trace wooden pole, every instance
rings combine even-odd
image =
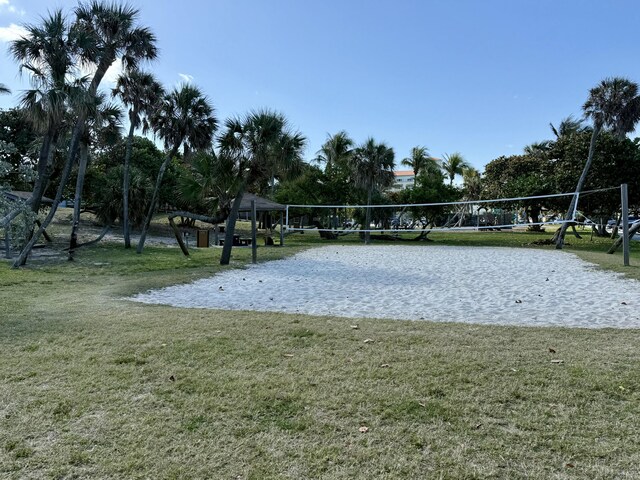
[[[624,266],[630,266],[630,249],[629,230],[629,226],[628,195],[628,184],[622,184],[621,187],[622,214],[623,232],[623,250]]]
[[[10,222],[5,228],[5,258],[10,259],[11,257],[11,252],[10,231]]]
[[[284,216],[282,212],[280,214],[280,245],[281,247],[284,246],[284,222],[283,224],[284,218],[283,219]]]
[[[255,264],[257,263],[257,246],[256,217],[256,204],[255,200],[251,200],[252,222],[252,263]]]

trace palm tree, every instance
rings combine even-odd
[[[482,188],[482,182],[481,175],[479,171],[472,167],[469,167],[464,169],[462,174],[463,178],[463,185],[465,193],[465,200],[476,200],[480,199]]]
[[[552,123],[549,124],[552,131],[556,138],[566,136],[583,131],[585,128],[581,120],[577,120],[572,115],[562,119],[557,129]]]
[[[225,130],[218,141],[221,154],[235,159],[240,177],[225,231],[225,240],[220,262],[223,265],[229,264],[236,220],[242,198],[248,186],[259,184],[275,172],[289,178],[302,170],[302,153],[307,140],[300,133],[291,131],[286,118],[281,114],[267,110],[251,112],[243,119],[236,118],[227,120],[225,124]]]
[[[404,158],[401,162],[401,164],[412,168],[415,177],[417,178],[421,172],[430,170],[436,163],[435,159],[429,155],[427,147],[417,146],[412,148],[410,157]]]
[[[590,90],[588,99],[583,106],[583,110],[587,118],[591,118],[593,122],[593,128],[587,160],[577,184],[575,194],[572,199],[563,224],[558,232],[556,240],[556,249],[562,249],[567,228],[573,217],[579,195],[582,190],[594,156],[597,137],[602,129],[609,129],[616,136],[621,139],[634,130],[637,123],[640,119],[640,98],[638,94],[638,84],[627,79],[619,77],[605,78],[595,87]]]
[[[70,83],[69,78],[75,76],[77,59],[77,39],[74,31],[61,10],[55,10],[45,17],[40,25],[25,25],[26,35],[12,42],[10,46],[11,55],[20,65],[21,73],[27,71],[33,88],[24,92],[20,99],[21,108],[25,112],[37,131],[42,133],[43,137],[37,163],[37,176],[30,202],[32,210],[37,214],[41,204],[41,200],[48,183],[53,156],[65,116],[68,112],[69,102],[81,95],[81,83]]]
[[[96,104],[92,108],[92,112],[88,120],[90,128],[85,129],[80,139],[76,185],[74,200],[74,208],[68,256],[68,260],[73,260],[73,256],[77,247],[77,235],[79,227],[81,205],[85,176],[89,158],[89,148],[92,141],[92,136],[100,136],[106,140],[106,143],[115,143],[120,137],[122,110],[116,105],[106,103],[104,95],[100,94],[95,97]]]
[[[136,69],[119,76],[115,87],[112,92],[112,96],[118,96],[124,105],[129,107],[129,118],[130,126],[127,139],[124,163],[122,192],[123,198],[123,232],[125,248],[131,248],[130,237],[129,207],[130,163],[132,151],[134,131],[142,125],[145,130],[148,126],[145,118],[143,125],[143,116],[147,117],[152,114],[164,93],[163,88],[153,75]]]
[[[346,164],[353,153],[354,142],[345,131],[341,131],[333,135],[330,135],[317,153],[316,161],[318,162],[325,163],[327,169],[334,168]]]
[[[137,253],[142,253],[147,233],[157,204],[159,192],[165,171],[169,163],[176,155],[183,144],[194,150],[202,150],[211,146],[213,135],[218,125],[213,108],[206,96],[197,87],[187,84],[183,84],[172,91],[164,97],[157,110],[150,118],[151,127],[156,135],[163,139],[165,148],[168,152],[159,170],[154,190],[137,248]]]
[[[7,87],[4,84],[0,83],[0,94],[10,94],[11,92],[11,90]]]
[[[365,218],[365,243],[370,244],[370,234],[369,230],[371,221],[371,203],[373,191],[382,188],[387,187],[393,184],[394,178],[393,170],[394,166],[394,151],[384,143],[378,143],[372,138],[368,138],[361,146],[356,149],[355,153],[351,159],[351,169],[355,184],[364,189],[367,193],[367,204]]]
[[[459,152],[456,152],[452,154],[445,154],[442,163],[441,167],[450,180],[450,184],[451,186],[456,175],[462,175],[464,169],[470,166],[464,158]]]

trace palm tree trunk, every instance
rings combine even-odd
[[[37,167],[37,177],[35,182],[31,199],[31,208],[34,213],[38,213],[42,199],[48,180],[50,169],[50,164],[53,158],[53,144],[54,134],[53,127],[50,126],[44,136],[39,155]]]
[[[232,247],[236,221],[239,211],[243,195],[244,195],[245,185],[243,184],[239,189],[233,202],[232,207],[227,222],[225,232],[225,236],[222,254],[221,253],[220,265],[228,265],[230,261]]]
[[[556,241],[556,249],[562,249],[564,244],[564,238],[570,222],[573,218],[574,209],[576,208],[578,197],[583,187],[592,162],[595,151],[597,137],[601,128],[599,125],[595,125],[592,133],[588,157],[576,187],[575,194],[572,198],[569,208],[565,217],[565,221],[562,225],[558,233]]]
[[[56,212],[60,202],[71,172],[75,157],[72,153],[77,151],[77,142],[74,150],[72,141],[69,154],[67,158],[53,203],[47,216],[38,229],[31,237],[20,253],[20,254],[11,267],[16,268],[24,265],[36,242],[54,218]],[[78,133],[77,138],[79,138],[82,132],[75,132],[79,129],[82,130],[81,125],[77,123],[74,129],[74,138]]]
[[[612,254],[616,252],[618,248],[622,245],[623,241],[623,235],[617,238],[613,244],[607,252],[608,254]],[[635,222],[637,223],[633,224],[629,230],[629,238],[631,239],[640,229],[640,222]]]
[[[85,176],[88,160],[88,146],[86,141],[82,141],[79,147],[79,163],[74,200],[74,208],[72,224],[72,229],[70,237],[70,242],[68,254],[68,260],[73,261],[73,256],[78,245],[77,240],[77,236],[79,227],[81,203],[82,194]]]
[[[372,188],[369,187],[367,197],[367,205],[365,215],[365,243],[366,245],[370,244],[370,232],[369,232],[371,220],[371,208]]]
[[[182,142],[182,138],[176,145],[175,145],[171,151],[165,158],[159,170],[154,190],[147,215],[145,219],[136,251],[139,255],[142,253],[148,231],[156,206],[158,200],[159,192],[162,182],[164,174],[168,165],[172,158],[174,158],[178,151],[179,147]]]
[[[131,124],[128,135],[127,140],[124,163],[123,180],[123,232],[125,249],[131,248],[130,233],[129,208],[130,171],[130,163],[132,152],[133,137],[135,129],[135,125],[132,121]],[[137,111],[134,109],[130,118],[137,118]]]

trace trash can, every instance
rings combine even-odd
[[[198,230],[197,233],[197,245],[195,245],[199,248],[208,248],[209,246],[209,230]]]

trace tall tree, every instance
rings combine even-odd
[[[417,146],[412,148],[410,157],[405,158],[401,161],[402,165],[410,167],[413,171],[416,178],[423,171],[432,169],[435,164],[436,166],[436,160],[430,156],[426,147],[421,146]]]
[[[131,248],[130,235],[129,205],[130,168],[134,131],[142,126],[145,130],[148,126],[146,118],[152,114],[164,94],[163,88],[153,75],[136,69],[126,74],[120,75],[117,80],[116,86],[113,90],[113,95],[119,97],[123,104],[130,108],[128,113],[130,125],[128,134],[124,161],[122,195],[123,199],[123,232],[125,248]]]
[[[365,243],[370,244],[370,232],[369,232],[371,220],[371,201],[374,190],[383,188],[392,185],[394,180],[393,170],[394,166],[394,151],[384,143],[378,143],[372,138],[368,138],[362,145],[357,148],[351,160],[351,167],[354,183],[365,190],[367,195],[367,204],[365,218]]]
[[[275,172],[281,173],[284,178],[291,177],[301,171],[302,155],[306,140],[300,133],[291,130],[286,119],[282,114],[267,110],[263,110],[249,113],[245,118],[237,118],[226,120],[225,129],[218,142],[221,154],[235,159],[240,178],[227,222],[224,245],[220,263],[225,266],[230,260],[235,224],[242,198],[248,186],[259,184]]]
[[[73,260],[75,249],[78,247],[77,238],[79,227],[81,207],[85,177],[89,159],[89,153],[92,137],[101,137],[111,144],[116,143],[120,136],[121,120],[122,112],[119,106],[112,104],[105,103],[105,99],[104,95],[97,95],[95,98],[96,105],[92,107],[92,112],[88,119],[88,126],[80,139],[78,162],[74,200],[74,208],[72,220],[72,227],[69,246],[68,259]]]
[[[324,163],[326,169],[338,168],[339,167],[346,164],[353,153],[354,147],[354,142],[345,131],[341,131],[333,135],[330,135],[317,153],[316,160],[321,163]]]
[[[21,107],[37,131],[43,135],[37,162],[37,176],[30,201],[32,211],[37,213],[40,207],[42,197],[49,181],[55,149],[70,102],[81,96],[81,83],[70,81],[76,74],[78,44],[76,33],[61,10],[55,10],[42,19],[41,24],[25,25],[26,35],[10,43],[10,54],[20,64],[20,73],[27,72],[32,88],[25,91],[20,98]]]
[[[593,121],[593,128],[588,156],[578,182],[563,224],[558,232],[556,240],[556,249],[562,249],[567,228],[574,215],[578,198],[586,180],[595,153],[597,137],[602,129],[608,129],[616,136],[621,139],[634,130],[637,123],[640,119],[640,98],[638,94],[638,84],[627,79],[619,77],[605,78],[595,87],[590,90],[588,99],[583,106],[584,115]]]
[[[450,154],[444,154],[441,166],[445,173],[448,177],[450,181],[450,185],[452,185],[456,175],[462,175],[464,169],[470,166],[464,158],[459,152],[457,152]]]
[[[158,196],[166,168],[171,160],[176,156],[180,148],[184,144],[192,150],[200,150],[209,148],[218,125],[214,110],[208,99],[197,87],[187,84],[177,87],[164,97],[157,110],[150,119],[151,126],[155,134],[163,140],[167,154],[160,168],[157,176],[154,190],[137,248],[137,253],[142,253],[150,224],[157,205]]]

